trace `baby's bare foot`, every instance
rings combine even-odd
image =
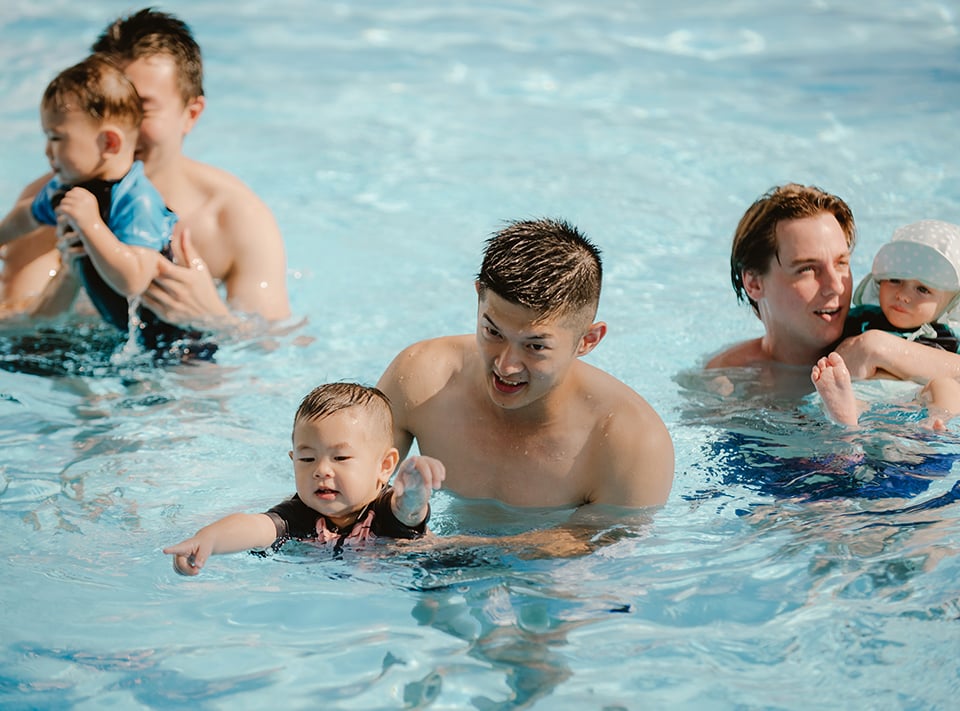
[[[823,401],[825,409],[830,417],[836,422],[847,425],[857,425],[859,416],[859,407],[852,386],[850,374],[841,356],[834,352],[825,357],[820,359],[811,371],[811,379]]]

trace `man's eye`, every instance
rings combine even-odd
[[[315,459],[316,458],[303,456],[298,458],[298,461],[306,463],[311,463],[315,461]]]

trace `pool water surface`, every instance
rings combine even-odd
[[[958,12],[951,2],[645,2],[383,2],[175,2],[160,6],[189,22],[204,52],[207,109],[186,143],[187,154],[236,173],[271,206],[285,236],[294,319],[283,332],[222,343],[214,362],[168,367],[110,357],[118,339],[86,316],[41,332],[21,324],[0,329],[0,591],[0,704],[5,708],[444,708],[455,709],[954,708],[960,688],[959,429],[933,434],[909,416],[910,389],[876,384],[869,429],[856,436],[828,422],[805,386],[792,398],[755,395],[752,372],[731,374],[742,398],[713,395],[700,369],[708,354],[761,332],[759,321],[734,299],[727,270],[731,234],[744,209],[771,186],[791,181],[818,185],[847,199],[857,218],[859,239],[852,266],[858,279],[896,226],[928,217],[960,223],[956,119],[960,98]],[[293,414],[301,397],[321,381],[350,379],[372,384],[398,350],[418,339],[475,329],[474,279],[484,239],[508,219],[559,216],[577,225],[602,248],[606,276],[600,310],[610,333],[588,359],[640,392],[662,416],[675,440],[677,477],[668,503],[646,523],[599,517],[586,531],[589,554],[547,554],[534,542],[571,512],[517,509],[440,492],[433,501],[437,545],[390,546],[337,559],[303,544],[264,557],[246,554],[215,557],[198,578],[178,578],[160,550],[231,511],[264,511],[295,489],[287,453]],[[7,202],[47,168],[36,106],[48,80],[81,57],[105,24],[131,7],[128,3],[51,1],[0,6],[0,194]]]

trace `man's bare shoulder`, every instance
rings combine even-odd
[[[763,350],[761,337],[737,344],[711,357],[704,367],[708,369],[723,368],[735,368],[761,364],[770,361],[769,357]]]
[[[445,372],[462,367],[469,347],[475,342],[473,335],[457,335],[440,337],[419,341],[403,349],[394,360],[399,369],[408,374],[415,374],[435,372]]]
[[[417,342],[405,348],[394,358],[381,379],[381,388],[403,393],[405,397],[417,401],[430,397],[450,381],[452,375],[462,370],[466,362],[470,346],[475,343],[473,335],[439,337]]]
[[[176,175],[179,181],[172,181],[170,176],[166,176],[171,194],[163,193],[190,232],[194,244],[213,275],[225,282],[233,303],[242,310],[263,313],[274,310],[264,307],[263,300],[271,298],[282,306],[278,311],[285,312],[286,294],[261,294],[261,283],[282,284],[285,278],[286,263],[282,235],[270,208],[240,179],[222,169],[184,157]]]
[[[184,158],[182,169],[183,176],[190,185],[192,189],[210,200],[215,200],[223,210],[248,210],[252,206],[266,208],[265,204],[249,186],[237,176],[223,169],[196,160]]]
[[[608,428],[614,423],[629,429],[634,425],[652,422],[662,422],[659,416],[646,399],[630,386],[604,371],[587,364],[581,363],[584,368],[580,382],[580,398],[596,416],[600,431],[609,436]]]

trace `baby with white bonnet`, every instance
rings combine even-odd
[[[875,257],[871,272],[859,284],[853,296],[853,304],[845,326],[844,337],[855,336],[869,329],[878,329],[956,354],[960,345],[957,335],[960,324],[960,226],[937,220],[923,220],[897,229],[889,242],[882,246]],[[838,354],[832,353],[814,365],[811,377],[831,418],[842,424],[857,425],[861,407],[855,398],[846,367]],[[928,409],[930,426],[940,430],[946,421],[960,412],[960,382],[950,376],[930,379],[919,395]]]

